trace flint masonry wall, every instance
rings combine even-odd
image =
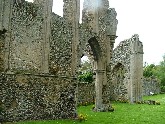
[[[0,34],[0,71],[3,71],[4,69],[4,46],[5,44],[4,35]]]
[[[144,78],[143,81],[143,94],[144,96],[151,95],[153,95],[149,93],[151,92],[155,94],[159,94],[161,92],[160,87],[160,83],[157,79],[153,78]]]
[[[5,74],[1,73],[0,76],[0,105],[3,109],[1,119],[7,121],[11,121],[30,120],[47,119],[68,118],[72,118],[76,116],[75,109],[75,98],[74,100],[75,93],[75,89],[74,80],[64,77],[53,76],[43,75],[37,75],[23,74],[25,75],[19,74]]]
[[[95,84],[93,83],[79,83],[78,86],[78,105],[80,105],[93,104],[95,101]]]
[[[42,30],[43,26],[43,19],[44,21],[42,10],[43,12],[43,7],[41,6],[37,6],[32,3],[26,2],[27,1],[17,2],[15,1],[13,4],[11,20],[11,41],[9,45],[10,52],[9,55],[9,69],[12,71],[23,70],[29,72],[41,72],[42,60],[42,44],[43,34]]]
[[[52,33],[50,45],[50,64],[49,62],[50,68],[50,72],[54,74],[63,75],[67,75],[67,76],[71,75],[71,69],[72,47],[72,39],[71,34],[72,36],[71,29],[70,27],[69,29],[68,23],[61,17],[53,13],[52,16],[52,22],[51,29]]]
[[[37,4],[31,3],[24,1],[14,0],[10,1],[12,6],[10,15],[11,23],[6,27],[9,27],[6,33],[3,35],[0,34],[0,39],[1,49],[0,49],[2,61],[0,61],[1,74],[0,79],[0,105],[3,109],[2,116],[0,116],[5,121],[35,120],[40,119],[76,118],[76,104],[75,100],[76,80],[75,75],[73,75],[74,70],[71,73],[72,65],[71,67],[72,58],[73,46],[72,48],[73,40],[73,32],[72,27],[69,26],[69,23],[61,17],[51,12],[51,22],[50,31],[51,33],[47,34],[49,31],[49,26],[45,24],[50,21],[45,21],[45,16],[44,11],[46,8],[45,4]],[[46,64],[48,61],[48,65]],[[5,28],[4,26],[1,27]]]
[[[93,103],[93,101],[95,98],[95,88],[94,83],[90,84],[86,83],[81,83],[79,84],[78,97],[78,104],[82,105],[86,105],[86,103],[89,104]],[[112,100],[126,101],[128,100],[127,97],[128,97],[127,94],[128,93],[127,90],[128,90],[126,86],[126,82],[127,83],[125,79],[123,80],[120,80],[122,79],[120,78],[119,78],[120,81],[118,81],[118,83],[114,83],[110,86],[114,88],[114,90],[110,89],[113,91],[110,92],[110,96],[106,98],[108,98]],[[160,92],[160,82],[156,79],[148,78],[144,78],[143,81],[142,88],[143,86],[142,90],[143,92],[143,96],[147,96],[152,94],[149,93],[151,92],[155,94],[159,94]],[[122,74],[118,72],[118,75]],[[120,70],[123,68],[118,69]],[[122,81],[123,82],[119,82],[121,81]],[[124,95],[121,95],[122,94]]]
[[[111,92],[115,92],[112,94],[118,94],[117,96],[120,97],[118,96],[124,97],[122,98],[128,100],[131,102],[137,101],[141,101],[142,99],[142,89],[143,67],[143,46],[141,42],[139,40],[139,36],[137,35],[133,35],[130,39],[123,41],[114,49],[112,57],[112,68],[111,66],[112,72],[112,87]],[[116,91],[114,90],[113,89],[114,86],[119,87]],[[117,99],[116,95],[113,97]],[[123,68],[121,68],[117,66],[121,66]],[[124,88],[119,88],[122,86]],[[124,83],[124,85],[122,84],[120,83]]]

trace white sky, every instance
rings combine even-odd
[[[144,55],[144,62],[157,64],[162,60],[162,56],[164,55],[165,51],[165,42],[164,38],[165,28],[165,15],[164,17],[165,9],[165,0],[109,0],[110,6],[111,8],[115,8],[117,12],[118,25],[117,30],[117,34],[118,38],[116,40],[115,46],[121,41],[125,39],[132,38],[130,37],[134,34],[139,34],[140,41],[144,42],[143,43]],[[54,1],[53,10],[55,13],[62,16],[63,0],[52,0]],[[81,0],[81,8],[82,10],[82,6],[83,0]],[[26,0],[29,1],[34,1],[32,0]]]

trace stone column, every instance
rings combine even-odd
[[[77,70],[78,58],[78,52],[79,36],[79,26],[80,10],[80,0],[74,0],[66,1],[68,0],[63,0],[64,2],[63,16],[67,23],[68,23],[69,29],[70,31],[71,29],[72,43],[72,57],[71,70],[71,74],[74,78],[76,75]]]
[[[108,35],[107,38],[107,65],[110,63],[113,51],[115,40],[117,37],[116,35]]]
[[[68,25],[68,30],[72,31],[71,32],[70,36],[72,37],[71,45],[72,50],[71,67],[71,76],[72,78],[76,78],[77,77],[78,65],[78,52],[79,36],[79,26],[80,10],[80,0],[73,0],[67,1],[69,0],[63,0],[64,2],[63,12],[63,16],[66,21]],[[73,80],[73,84],[77,85],[76,86],[75,93],[75,100],[76,102],[75,107],[77,106],[78,96],[78,85],[77,80]]]
[[[6,29],[7,31],[10,27],[11,21],[12,10],[13,0],[1,0],[0,3],[0,30]]]
[[[11,24],[12,12],[13,4],[13,0],[1,0],[0,3],[0,30],[2,31],[6,30],[4,36],[5,40],[4,38],[5,43],[4,54],[4,71],[9,70],[9,56],[10,50],[11,34]]]
[[[103,93],[102,89],[103,89],[104,78],[105,70],[102,69],[102,64],[101,60],[99,60],[95,63],[97,63],[96,66],[96,71],[95,69],[96,75],[95,90],[96,94],[95,105],[95,111],[103,111],[104,110],[103,101]]]
[[[138,102],[142,100],[142,86],[143,78],[142,80],[143,76],[143,46],[141,42],[139,41],[138,37],[133,37],[135,41],[132,41],[131,44],[131,48],[130,65],[130,83],[131,87],[130,92],[130,97],[129,95],[130,100],[133,104],[133,102]]]
[[[50,45],[51,29],[51,16],[52,12],[53,0],[42,0],[43,3],[39,3],[43,5],[43,20],[44,18],[43,23],[43,34],[42,49],[42,58],[41,69],[41,73],[49,73],[49,51],[50,53],[49,49]]]

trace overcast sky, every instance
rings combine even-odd
[[[109,0],[110,6],[111,8],[115,8],[117,12],[118,25],[117,30],[117,34],[118,38],[116,40],[115,47],[121,41],[125,39],[132,38],[130,37],[134,34],[139,34],[140,41],[143,42],[144,56],[144,62],[157,64],[162,60],[162,57],[165,52],[165,37],[164,39],[165,27],[165,0]],[[62,10],[63,4],[63,0],[54,0],[53,11],[57,14],[62,16],[63,11]],[[83,0],[81,0],[81,8],[82,10],[82,6]],[[29,0],[27,1],[31,1],[33,0]]]

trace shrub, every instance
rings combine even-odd
[[[88,120],[87,119],[87,116],[82,114],[79,114],[77,120],[81,122],[84,121]]]
[[[84,82],[92,83],[94,81],[93,77],[93,73],[90,71],[88,72],[86,72],[78,76],[79,81]]]

